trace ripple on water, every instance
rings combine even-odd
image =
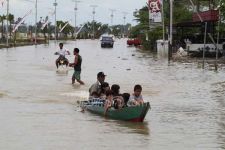
[[[62,93],[59,95],[70,97],[75,97],[86,98],[87,99],[89,95],[89,92],[85,91],[73,91],[75,92]]]

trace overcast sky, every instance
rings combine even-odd
[[[127,13],[126,23],[136,24],[133,17],[133,13],[135,9],[139,9],[146,5],[147,0],[79,0],[81,1],[78,5],[77,21],[77,25],[82,24],[88,21],[92,21],[92,17],[93,18],[91,5],[97,5],[96,10],[95,20],[102,23],[111,24],[110,17],[111,13],[110,9],[115,9],[114,15],[113,24],[123,24],[123,12],[127,12],[128,14]],[[34,23],[35,13],[35,0],[9,0],[10,2],[10,13],[14,14],[16,18],[21,17],[32,8],[33,12],[26,20],[27,23],[32,24]],[[74,9],[75,3],[71,0],[57,0],[58,5],[57,8],[57,20],[70,21],[71,24],[74,25]],[[53,4],[55,0],[38,0],[38,18],[48,16],[49,12],[53,12],[54,10]],[[2,8],[0,5],[0,11],[1,15],[6,13],[6,3]],[[50,17],[50,22],[54,22],[54,16]]]

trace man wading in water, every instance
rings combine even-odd
[[[72,78],[72,84],[76,83],[75,82],[76,79],[77,81],[78,82],[82,85],[84,85],[84,82],[82,81],[80,76],[81,72],[82,57],[79,55],[79,50],[78,48],[74,48],[74,57],[75,55],[74,63],[70,63],[69,65],[70,67],[74,67],[74,72]]]

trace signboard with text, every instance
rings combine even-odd
[[[162,22],[162,14],[161,12],[163,0],[148,0],[149,16],[150,21],[153,22],[157,23],[158,22]]]

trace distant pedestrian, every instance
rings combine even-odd
[[[81,70],[82,58],[79,54],[79,50],[78,48],[74,48],[74,51],[73,52],[75,57],[74,59],[74,63],[70,63],[69,65],[70,67],[74,67],[74,72],[72,78],[72,84],[76,83],[75,82],[76,79],[77,81],[78,82],[82,85],[84,85],[84,83],[81,79],[80,74],[81,76]]]

